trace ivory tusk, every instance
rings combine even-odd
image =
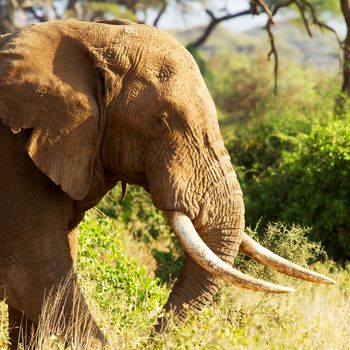
[[[316,272],[307,269],[289,261],[286,259],[281,257],[262,246],[257,242],[245,233],[243,233],[243,238],[242,242],[240,246],[240,251],[245,254],[261,263],[266,266],[276,270],[280,272],[289,276],[316,283],[332,284],[336,283],[333,279]]]
[[[205,244],[196,231],[189,217],[180,212],[174,211],[169,211],[167,214],[169,222],[176,235],[184,249],[192,258],[197,264],[214,276],[239,287],[256,291],[274,293],[283,293],[296,291],[295,289],[257,279],[247,275],[237,270],[222,260]]]

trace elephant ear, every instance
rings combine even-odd
[[[49,30],[44,26],[37,25],[19,32],[0,49],[0,118],[15,134],[24,129],[33,129],[26,147],[29,155],[38,168],[75,200],[82,200],[89,191],[92,175],[93,164],[101,141],[104,124],[103,91],[101,77],[94,67],[91,59],[82,46],[73,40],[54,30]]]

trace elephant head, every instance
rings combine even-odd
[[[184,315],[184,303],[199,310],[212,299],[222,280],[253,290],[280,293],[291,289],[247,276],[231,267],[239,250],[267,265],[287,274],[315,282],[333,283],[329,278],[290,263],[268,251],[244,233],[244,206],[240,186],[221,137],[214,104],[196,64],[189,52],[171,36],[152,27],[122,22],[113,24],[70,21],[48,23],[32,26],[8,37],[0,52],[0,118],[15,134],[24,129],[32,129],[27,144],[27,152],[36,166],[71,198],[77,211],[83,212],[96,204],[118,181],[142,186],[150,193],[155,206],[165,211],[171,225],[186,253],[182,271],[166,305],[166,310],[173,309],[180,318]]]

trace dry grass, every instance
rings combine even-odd
[[[304,283],[300,285],[297,293],[281,296],[270,296],[237,290],[231,287],[223,287],[215,302],[214,306],[208,307],[200,314],[192,315],[185,324],[177,328],[170,326],[165,334],[149,337],[152,326],[150,315],[145,315],[149,323],[148,331],[131,322],[127,328],[118,326],[127,315],[129,309],[136,305],[124,305],[124,314],[107,314],[103,316],[99,312],[95,317],[109,340],[108,349],[219,349],[297,349],[344,350],[350,348],[350,296],[349,292],[350,280],[347,270],[330,274],[338,283],[334,286],[317,286]],[[91,336],[81,336],[80,328],[90,329],[87,320],[73,318],[69,324],[74,338],[68,347],[63,346],[68,341],[62,333],[61,321],[62,317],[61,309],[66,293],[66,284],[61,289],[47,298],[38,331],[24,350],[97,349]],[[3,303],[0,309],[0,349],[6,349],[6,313]],[[124,300],[115,300],[115,303],[124,304]],[[79,305],[78,299],[75,305]]]
[[[52,349],[59,350],[98,349],[98,344],[93,337],[94,325],[88,313],[84,312],[85,304],[82,300],[80,290],[77,286],[73,290],[73,312],[69,319],[65,318],[63,311],[63,306],[65,305],[72,283],[72,274],[64,280],[57,289],[50,291],[44,301],[41,315],[38,326],[36,331],[32,330],[28,338],[25,334],[21,334],[20,344],[18,345],[20,350],[45,350]],[[1,327],[0,332],[0,348],[5,350],[7,342],[7,309],[4,303],[1,303],[0,323]],[[99,317],[100,323],[103,317]]]
[[[7,308],[4,302],[0,302],[0,349],[6,349],[6,347],[8,339],[7,329],[8,321]]]
[[[95,348],[93,334],[93,325],[87,313],[83,311],[84,305],[82,305],[81,294],[78,288],[75,288],[73,294],[73,311],[69,320],[66,320],[62,310],[71,285],[71,275],[60,285],[57,291],[51,291],[45,301],[43,307],[42,312],[37,331],[33,336],[31,342],[27,348],[30,350],[65,349],[64,344],[69,344],[68,349],[91,349]]]

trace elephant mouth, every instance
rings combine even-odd
[[[173,230],[187,254],[201,267],[212,275],[237,286],[246,289],[268,293],[283,293],[296,291],[294,288],[287,287],[269,282],[246,275],[220,259],[203,241],[195,229],[191,220],[187,215],[177,211],[167,211],[168,220]],[[309,270],[285,259],[268,250],[242,231],[243,238],[240,247],[241,252],[256,260],[266,266],[292,277],[315,283],[334,284],[334,280],[317,272]]]

